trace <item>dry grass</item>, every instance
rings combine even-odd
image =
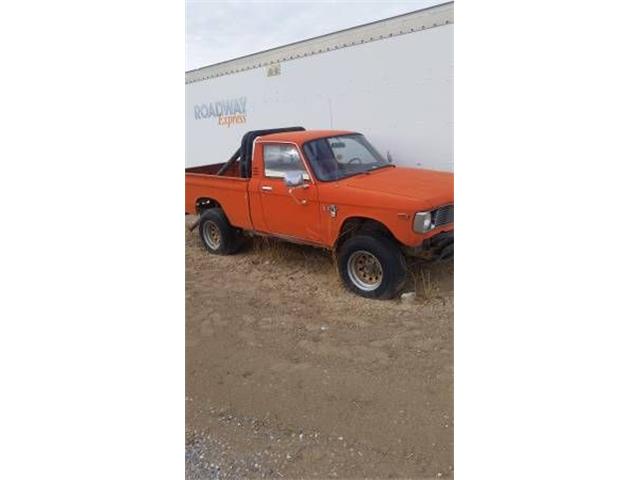
[[[333,268],[331,253],[322,249],[296,244],[273,238],[263,237],[253,237],[248,243],[247,250],[264,260],[275,263],[292,264],[302,264],[305,268],[310,267],[320,270],[329,270]]]
[[[318,292],[324,292],[330,295],[335,295],[344,290],[338,271],[336,260],[332,252],[318,248],[290,243],[282,240],[264,237],[249,238],[237,256],[230,257],[234,260],[228,267],[234,270],[239,268],[274,275],[291,277],[298,280],[311,276],[316,279],[314,285]],[[417,258],[407,258],[409,275],[404,288],[404,292],[415,291],[419,303],[438,303],[453,294],[453,261],[431,263]],[[193,255],[187,255],[187,262],[197,262],[200,254],[211,261],[215,260],[214,256],[205,255],[196,232],[187,232],[188,243],[192,243],[196,248],[191,251]],[[192,224],[193,218],[187,218],[186,225]]]
[[[438,296],[440,291],[439,282],[432,279],[431,270],[426,266],[415,263],[410,267],[409,271],[413,281],[414,289],[417,296],[422,298],[427,301],[431,300]]]
[[[304,269],[312,268],[317,271],[337,274],[337,264],[332,253],[321,249],[295,244],[272,238],[256,237],[251,240],[247,250],[264,260],[276,264],[287,264]],[[409,278],[405,287],[405,291],[415,291],[418,298],[427,302],[441,297],[443,293],[450,289],[448,285],[443,285],[442,279],[448,279],[450,274],[446,271],[452,268],[452,263],[429,263],[419,259],[412,259],[408,261],[409,273]]]

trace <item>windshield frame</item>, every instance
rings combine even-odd
[[[315,179],[319,182],[327,183],[340,181],[345,179],[364,174],[387,167],[395,167],[395,165],[387,161],[383,157],[362,133],[356,132],[347,133],[332,135],[316,138],[302,143],[300,150],[304,156],[308,166],[312,172]],[[370,164],[376,166],[359,171],[347,174],[339,178],[323,180],[318,174],[315,164],[307,153],[307,145],[314,142],[323,141],[327,142],[331,139],[337,139],[342,137],[362,137],[365,141],[362,145],[374,158],[383,163],[376,163]],[[333,150],[331,149],[333,155]],[[334,155],[334,160],[336,160]]]

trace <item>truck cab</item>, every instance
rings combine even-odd
[[[336,251],[339,270],[346,287],[359,295],[371,298],[391,298],[401,290],[407,275],[405,255],[414,255],[442,259],[453,257],[453,175],[446,172],[397,167],[379,153],[362,134],[350,131],[324,130],[307,131],[300,127],[247,132],[238,151],[225,163],[186,169],[186,212],[199,215],[197,223],[205,248],[215,254],[234,254],[245,236],[264,235]]]

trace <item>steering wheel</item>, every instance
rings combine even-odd
[[[358,157],[353,157],[355,158],[351,158],[348,162],[348,164],[362,164],[362,160]]]

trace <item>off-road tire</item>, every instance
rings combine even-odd
[[[240,231],[231,226],[228,221],[222,210],[218,208],[210,208],[201,213],[199,225],[199,232],[202,243],[205,249],[211,253],[221,255],[229,255],[237,252],[240,248],[242,244],[242,239]],[[218,235],[214,235],[211,233],[217,229]]]
[[[404,255],[393,240],[381,235],[357,235],[345,241],[338,253],[338,269],[345,287],[354,293],[367,298],[382,299],[389,299],[394,297],[400,292],[406,281],[408,271]],[[360,251],[374,256],[382,270],[382,278],[379,285],[375,288],[370,290],[361,289],[349,276],[349,262],[353,255],[358,255]]]

